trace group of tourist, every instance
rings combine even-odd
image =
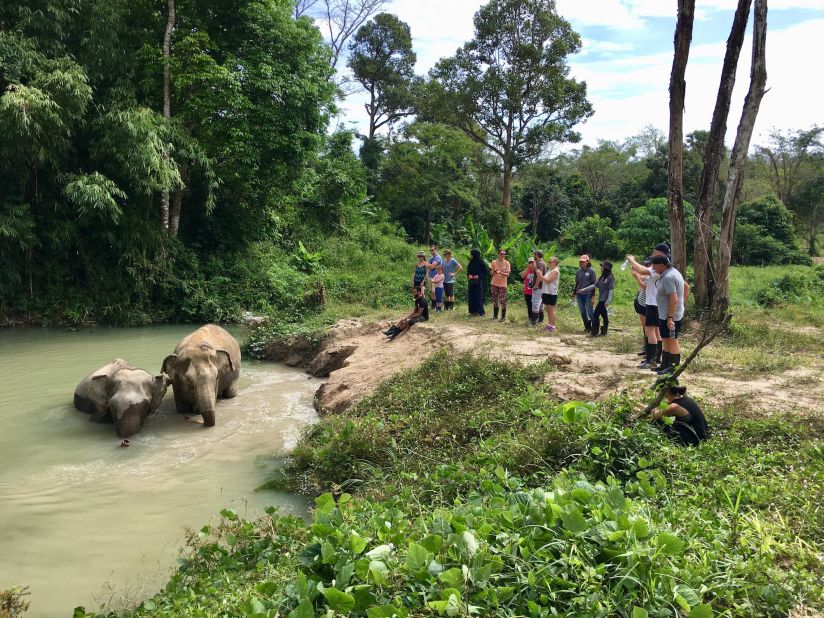
[[[671,263],[668,245],[663,243],[655,246],[650,257],[638,262],[633,255],[627,255],[625,267],[630,266],[638,288],[634,304],[644,334],[643,359],[638,368],[655,370],[659,375],[671,373],[680,362],[679,332],[689,289],[681,274]],[[423,251],[419,252],[412,279],[415,301],[415,310],[386,332],[391,339],[414,323],[429,319],[430,308],[436,312],[455,309],[454,287],[457,275],[464,269],[447,249],[441,258],[436,245],[431,245],[428,259]],[[609,307],[612,301],[615,287],[612,262],[600,261],[600,275],[594,270],[590,255],[580,255],[572,294],[573,302],[577,304],[585,332],[593,337],[606,336],[609,330]],[[529,323],[533,326],[546,322],[542,329],[549,334],[556,330],[556,311],[560,278],[559,259],[553,256],[545,260],[543,251],[535,250],[520,274]],[[484,281],[490,280],[494,320],[506,321],[508,285],[512,270],[504,249],[499,250],[497,258],[487,264],[478,249],[472,249],[466,269],[468,310],[471,316],[484,316]],[[429,295],[431,303],[426,302],[425,294]]]
[[[650,369],[663,376],[672,373],[680,363],[681,351],[678,339],[690,288],[679,271],[671,263],[668,244],[662,243],[655,246],[651,256],[638,262],[633,255],[627,255],[623,268],[630,267],[638,288],[634,303],[644,336],[640,369]],[[391,340],[414,324],[429,319],[430,306],[425,297],[427,290],[434,312],[454,309],[454,287],[456,275],[464,269],[447,249],[441,258],[436,245],[431,245],[429,259],[420,251],[412,280],[415,307],[413,311],[383,333]],[[593,337],[607,336],[609,328],[609,308],[616,284],[610,261],[600,261],[600,275],[593,269],[590,256],[580,255],[572,295],[580,314],[585,332]],[[535,250],[520,274],[529,323],[534,327],[545,320],[544,332],[556,331],[556,309],[560,277],[559,258],[552,256],[545,261],[543,251]],[[506,321],[507,312],[507,288],[512,270],[504,249],[499,250],[497,258],[489,263],[484,261],[478,249],[472,249],[466,270],[468,307],[470,316],[484,316],[484,280],[490,278],[494,320]],[[687,389],[677,386],[668,387],[666,397],[669,405],[652,416],[671,437],[685,444],[696,444],[706,436],[706,422],[699,406],[685,394]],[[662,424],[661,417],[674,416],[673,424]]]

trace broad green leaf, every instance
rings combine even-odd
[[[660,545],[665,554],[674,556],[680,554],[683,550],[686,544],[676,535],[669,532],[663,532],[658,535],[657,539],[658,545]]]
[[[325,598],[328,605],[334,611],[346,614],[352,610],[355,606],[355,598],[351,595],[334,588],[322,588],[319,586],[318,588]]]
[[[649,616],[647,610],[636,606],[633,608],[631,618],[648,618]]]
[[[434,556],[423,546],[410,541],[405,561],[406,567],[413,573],[425,570]]]
[[[367,544],[367,540],[362,537],[356,532],[352,531],[350,534],[350,549],[354,555],[358,555],[363,552]]]
[[[689,618],[713,618],[713,611],[710,605],[706,604],[697,605],[691,609],[689,614]]]
[[[368,618],[408,618],[408,610],[390,605],[384,605],[377,607],[369,608],[366,613]]]
[[[385,581],[389,571],[385,563],[379,560],[372,560],[369,565],[369,578],[378,586],[382,586]]]
[[[463,572],[461,568],[454,567],[443,572],[438,576],[440,581],[450,586],[450,587],[459,588],[463,586],[464,580]]]
[[[331,493],[325,493],[315,499],[316,509],[319,513],[327,513],[335,508],[335,501]]]
[[[294,610],[293,610],[288,614],[287,618],[315,618],[315,612],[312,604],[308,599],[303,599]]]
[[[382,560],[386,558],[390,555],[391,551],[391,546],[387,544],[382,545],[378,546],[366,553],[367,557],[372,560]]]
[[[576,534],[584,532],[588,529],[587,521],[580,510],[574,506],[561,513],[564,528]]]
[[[635,535],[637,539],[644,539],[650,536],[650,529],[648,523],[643,519],[637,519],[632,521],[632,530]]]

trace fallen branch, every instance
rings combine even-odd
[[[704,330],[700,339],[697,345],[682,363],[669,375],[657,381],[654,388],[658,389],[655,397],[634,420],[644,419],[647,416],[659,406],[669,385],[676,383],[677,379],[686,369],[702,349],[708,345],[722,332],[726,329],[732,316],[732,313],[726,313],[721,321],[710,331]]]

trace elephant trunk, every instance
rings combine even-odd
[[[197,408],[203,418],[204,426],[210,427],[215,425],[215,416],[216,394],[213,387],[207,386],[197,389]]]
[[[118,436],[124,438],[128,437],[138,432],[141,428],[146,412],[147,407],[145,403],[134,404],[128,407],[120,414],[115,413],[115,423],[116,431]]]

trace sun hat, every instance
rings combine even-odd
[[[583,261],[584,262],[589,262],[591,261],[589,256],[586,254],[580,255],[579,262]]]
[[[670,260],[665,254],[660,256],[654,256],[652,259],[652,264],[665,265],[670,266],[671,264]]]
[[[425,257],[425,253],[423,251],[419,251],[417,254],[418,257]]]

